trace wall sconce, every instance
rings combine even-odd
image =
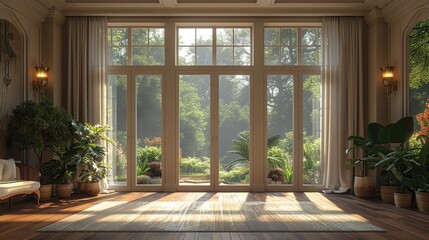
[[[35,67],[36,71],[36,80],[33,81],[33,90],[36,91],[42,91],[45,86],[47,85],[48,79],[48,73],[50,69],[50,68],[43,65],[43,64],[39,64],[41,65]]]
[[[397,90],[397,82],[398,81],[394,80],[394,71],[395,67],[393,66],[389,66],[389,64],[385,67],[381,67],[380,70],[382,72],[382,76],[383,84],[387,89],[387,90],[388,98],[392,92]]]

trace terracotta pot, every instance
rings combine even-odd
[[[41,185],[39,190],[40,192],[40,201],[45,201],[50,199],[51,198],[52,190],[52,184],[45,184]]]
[[[57,184],[56,187],[57,193],[60,198],[67,198],[71,196],[73,188],[73,184],[71,183],[67,183],[69,184]]]
[[[380,193],[382,201],[386,203],[393,204],[394,204],[394,194],[395,192],[399,192],[400,190],[399,186],[381,186],[380,189]]]
[[[396,207],[403,208],[410,208],[412,204],[412,194],[410,193],[394,193],[394,202]]]
[[[416,201],[419,211],[429,211],[429,192],[416,192]]]
[[[94,182],[96,183],[81,183],[81,185],[84,185],[85,193],[88,196],[97,196],[100,192],[100,183],[98,182]]]
[[[373,177],[361,177],[355,176],[354,181],[354,193],[357,197],[362,198],[370,198],[374,197],[376,185],[375,180]]]
[[[86,184],[83,182],[78,182],[78,188],[80,193],[82,194],[86,194]]]

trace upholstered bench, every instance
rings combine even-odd
[[[40,186],[39,179],[40,173],[34,168],[26,165],[15,163],[12,159],[6,160],[0,159],[0,200],[9,199],[9,207],[13,206],[12,205],[12,200],[14,196],[31,194],[35,196],[38,206],[39,204],[40,196],[40,192],[39,190]]]

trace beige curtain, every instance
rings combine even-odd
[[[332,189],[348,190],[352,185],[352,169],[346,169],[347,159],[345,151],[349,144],[347,140],[349,135],[364,135],[363,96],[363,27],[364,23],[362,17],[324,17],[322,21],[322,44],[323,58],[322,62],[323,116],[323,129],[324,135],[322,141],[322,147],[324,178],[325,187]]]
[[[94,124],[101,123],[102,119],[102,114],[103,96],[105,76],[105,58],[107,22],[107,17],[67,17],[67,37],[68,41],[67,46],[68,59],[67,64],[67,109],[77,120]]]

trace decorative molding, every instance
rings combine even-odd
[[[265,7],[273,5],[275,2],[275,0],[258,0],[257,3],[257,5]]]
[[[175,7],[173,6],[177,5],[177,0],[159,0],[159,3],[166,7]]]
[[[59,10],[54,7],[50,8],[47,16],[46,19],[47,22],[51,22],[55,25],[60,26],[64,23],[66,19]]]
[[[365,17],[365,20],[369,26],[372,26],[378,23],[385,23],[383,14],[380,8],[375,8],[369,12]]]
[[[395,0],[383,8],[383,12],[386,20],[386,22],[391,23],[402,21],[405,16],[412,12],[425,6],[429,7],[429,3],[428,0]]]
[[[282,4],[282,6],[275,4],[269,6],[253,4],[245,7],[241,4],[234,3],[228,4],[177,4],[173,6],[164,6],[157,4],[138,4],[126,3],[118,4],[114,3],[104,4],[85,3],[79,4],[70,3],[65,5],[62,12],[66,16],[184,16],[188,17],[193,16],[282,16],[365,16],[369,11],[363,7],[363,4],[353,4],[352,8],[350,4],[333,4],[329,3],[321,5],[316,4]]]

